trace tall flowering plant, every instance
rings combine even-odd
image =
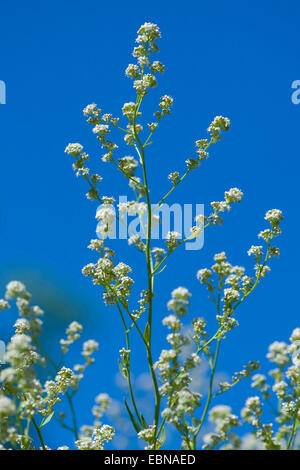
[[[88,185],[87,199],[98,202],[97,216],[99,238],[91,240],[89,248],[97,254],[98,260],[85,266],[83,272],[103,294],[104,303],[118,311],[124,329],[125,343],[120,352],[119,368],[127,382],[130,399],[124,400],[126,412],[138,437],[145,443],[145,449],[157,450],[165,446],[166,430],[172,429],[180,437],[182,449],[245,449],[249,448],[288,449],[298,447],[297,432],[300,420],[300,328],[294,329],[289,343],[275,342],[270,347],[267,358],[277,366],[270,373],[272,387],[265,375],[256,373],[260,364],[252,360],[228,382],[216,383],[216,372],[222,343],[238,325],[236,311],[269,272],[271,258],[279,256],[279,249],[272,243],[281,233],[282,212],[277,209],[269,210],[264,217],[268,227],[258,234],[262,244],[251,246],[247,253],[254,259],[254,274],[248,275],[244,267],[232,265],[224,252],[216,254],[211,267],[199,269],[196,276],[216,309],[217,329],[210,335],[205,318],[193,318],[187,322],[191,294],[186,287],[179,286],[172,291],[167,307],[169,314],[161,321],[167,329],[168,349],[163,349],[158,357],[154,357],[152,347],[155,324],[158,320],[153,302],[155,289],[154,282],[159,282],[159,274],[167,267],[166,262],[182,245],[200,236],[209,227],[221,224],[224,213],[243,199],[243,192],[236,187],[225,191],[224,200],[211,202],[211,213],[206,216],[198,214],[188,236],[184,238],[176,231],[168,232],[165,242],[155,243],[151,233],[160,221],[157,211],[180,184],[209,157],[209,151],[230,128],[230,119],[218,115],[208,127],[208,137],[195,141],[195,157],[187,159],[184,173],[175,171],[169,175],[169,187],[159,201],[151,201],[147,153],[159,124],[171,112],[173,100],[168,94],[161,97],[152,122],[142,124],[142,111],[145,98],[157,84],[157,76],[165,71],[164,64],[152,58],[159,50],[157,43],[161,36],[158,25],[146,23],[139,28],[133,55],[135,62],[127,67],[126,74],[133,82],[136,100],[123,104],[121,119],[105,113],[94,103],[87,106],[83,112],[103,150],[102,161],[111,165],[125,177],[132,192],[132,200],[119,203],[117,215],[113,207],[116,195],[105,196],[101,192],[101,175],[92,172],[88,166],[89,157],[80,143],[70,143],[64,151],[73,158],[73,169]],[[93,361],[92,355],[99,346],[93,339],[84,343],[82,352],[85,362],[71,369],[62,365],[69,348],[80,336],[83,327],[78,322],[71,322],[61,343],[62,360],[56,365],[41,349],[39,340],[42,310],[30,304],[30,295],[22,283],[13,280],[7,287],[6,299],[0,302],[0,309],[9,308],[9,300],[15,298],[20,316],[15,325],[16,332],[8,346],[4,357],[6,364],[1,373],[0,412],[1,425],[0,438],[3,448],[11,447],[21,449],[37,448],[48,449],[44,436],[45,427],[53,418],[60,425],[74,434],[77,449],[103,449],[105,443],[113,439],[115,431],[111,426],[102,423],[103,414],[109,409],[110,399],[106,393],[98,395],[93,409],[94,425],[78,428],[73,399],[86,369]],[[127,227],[126,214],[138,214],[145,238],[135,232],[131,233],[127,243],[140,252],[145,264],[146,285],[137,301],[132,294],[134,275],[132,268],[120,260],[108,244],[109,236],[113,233],[116,218]],[[143,347],[152,384],[154,399],[150,419],[137,401],[133,379],[131,337],[134,330],[137,334]],[[240,417],[232,413],[232,409],[225,405],[213,405],[213,400],[250,376],[258,395],[248,398]],[[195,389],[193,377],[198,374],[204,362],[209,366],[209,389],[201,394]],[[111,139],[111,130],[118,131],[134,155],[120,156],[119,146]],[[37,365],[52,367],[54,378],[42,384],[35,369]],[[278,406],[271,405],[276,416],[271,423],[264,423],[264,413],[274,394]],[[70,412],[57,414],[56,405],[64,397]],[[252,431],[245,434],[239,428],[244,424],[252,426]]]

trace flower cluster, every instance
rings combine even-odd
[[[115,435],[115,431],[112,427],[107,425],[104,425],[100,427],[96,427],[93,431],[91,436],[82,437],[75,442],[76,447],[80,450],[104,450],[104,442],[109,442],[113,439]]]
[[[138,35],[136,41],[138,45],[133,49],[133,55],[137,60],[137,64],[129,64],[125,72],[128,77],[134,80],[133,86],[136,90],[138,95],[142,97],[146,95],[148,91],[148,89],[157,86],[155,74],[164,72],[164,65],[158,61],[151,62],[150,60],[152,53],[160,51],[155,41],[160,38],[161,34],[158,26],[152,23],[146,23],[140,27],[138,31]],[[150,73],[144,73],[147,68]]]
[[[4,357],[5,364],[0,373],[0,417],[1,421],[0,434],[0,447],[12,446],[8,448],[25,450],[36,448],[31,433],[32,429],[39,429],[41,448],[48,449],[41,437],[44,427],[55,415],[62,426],[65,427],[64,419],[66,415],[60,417],[55,407],[66,396],[70,405],[86,367],[94,362],[92,355],[99,345],[93,340],[89,340],[84,343],[82,353],[85,358],[85,362],[82,366],[76,365],[73,370],[63,365],[59,367],[44,353],[40,346],[39,339],[42,332],[42,322],[41,318],[44,312],[37,306],[30,304],[31,296],[24,284],[18,281],[11,281],[6,288],[6,298],[10,300],[14,299],[20,316],[15,323],[15,333],[7,345]],[[79,338],[83,326],[74,320],[66,330],[67,338],[60,341],[63,357],[68,351],[70,346]],[[53,368],[53,379],[48,379],[43,383],[38,374],[38,366]],[[1,301],[7,309],[10,305],[7,301]],[[73,404],[71,410],[74,418]],[[76,437],[77,431],[73,429]]]
[[[215,431],[211,433],[205,434],[203,438],[204,443],[203,448],[207,450],[213,449],[221,444],[219,443],[225,442],[232,439],[230,433],[232,428],[236,427],[240,424],[237,416],[233,414],[231,407],[222,405],[217,405],[210,410],[209,415],[209,421],[215,425]]]
[[[115,265],[111,258],[115,255],[111,250],[105,247],[103,242],[100,249],[101,256],[96,263],[91,263],[85,266],[82,271],[85,276],[92,278],[94,285],[100,285],[103,289],[103,298],[106,304],[113,305],[119,302],[127,304],[131,291],[134,280],[127,275],[131,272],[131,267],[122,262]],[[95,249],[99,251],[100,244],[98,242]],[[92,240],[90,247],[95,246],[95,244]]]
[[[115,225],[116,215],[115,210],[112,204],[113,200],[109,198],[105,198],[103,203],[97,210],[95,218],[100,222],[97,228],[97,233],[104,239],[115,231]]]
[[[197,276],[201,284],[205,285],[209,292],[212,300],[218,307],[218,313],[217,317],[220,327],[224,331],[228,331],[238,325],[237,321],[233,316],[236,309],[254,289],[270,269],[267,263],[273,257],[279,255],[279,249],[271,245],[273,238],[281,233],[279,224],[282,219],[282,215],[280,211],[280,215],[277,219],[276,224],[263,232],[260,232],[259,237],[264,233],[264,239],[267,245],[265,256],[262,246],[252,246],[248,251],[248,255],[254,255],[255,263],[254,269],[255,273],[255,277],[246,275],[244,267],[231,265],[227,260],[225,252],[220,253],[215,255],[214,259],[216,263],[209,269],[205,268],[198,271]],[[224,194],[228,201],[237,201],[241,196],[239,191],[235,188]],[[217,283],[214,282],[214,273],[217,278]],[[273,211],[269,211],[268,214]]]

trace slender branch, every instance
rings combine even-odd
[[[72,398],[68,392],[66,392],[66,396],[69,403],[69,405],[72,417],[73,425],[73,432],[75,436],[76,440],[78,440],[79,439],[78,428],[77,424],[76,415]]]
[[[40,440],[41,444],[43,450],[47,450],[45,446],[41,431],[40,430],[40,429],[35,420],[33,416],[31,419],[36,430]]]
[[[133,392],[131,379],[130,364],[130,355],[128,360],[129,362],[127,368],[126,366],[127,372],[127,378],[130,395],[131,399],[136,415],[141,426],[142,426],[142,421],[139,414],[136,404]],[[130,350],[130,346],[128,330],[126,324],[122,311],[118,302],[117,300],[116,304],[121,317],[122,322],[124,327],[126,338],[126,346],[127,350]]]
[[[297,426],[297,420],[295,417],[293,420],[293,424],[291,434],[290,434],[286,449],[287,450],[289,450],[291,446],[292,442],[296,432]]]
[[[139,184],[135,179],[134,177],[128,175],[112,157],[111,160],[118,169],[123,173],[126,178],[134,182],[136,186],[143,190],[145,189],[143,185]]]
[[[222,338],[223,337],[219,335],[218,339],[213,363],[211,367],[211,375],[210,379],[208,395],[205,407],[199,424],[193,437],[193,448],[196,449],[196,439],[203,425],[207,415],[209,407],[211,402],[214,379],[219,352],[220,348],[220,343]],[[219,276],[219,285],[218,294],[217,307],[218,315],[220,315],[220,308],[221,294],[223,283],[221,276]]]
[[[155,429],[157,429],[159,420],[161,399],[159,391],[157,379],[154,368],[151,349],[152,327],[152,318],[153,286],[152,266],[153,266],[151,250],[151,216],[152,214],[146,168],[145,155],[145,149],[139,138],[136,126],[136,119],[144,97],[138,95],[136,102],[133,120],[133,131],[135,139],[135,147],[142,165],[146,201],[147,205],[148,223],[147,229],[146,250],[146,256],[149,298],[147,330],[147,340],[145,341],[148,361],[149,365],[155,393],[155,406],[154,419]],[[144,65],[142,68],[142,79],[144,74]],[[146,44],[146,52],[147,50],[148,44]]]
[[[192,168],[189,168],[184,174],[174,185],[168,192],[157,204],[154,208],[153,211],[155,211],[167,198],[175,189],[186,177],[192,170]],[[209,148],[212,143],[212,140],[210,140],[210,141],[207,145],[204,150],[205,151]]]
[[[183,240],[182,240],[170,251],[167,254],[155,267],[152,273],[152,276],[154,276],[170,255],[180,246],[188,241],[193,240],[191,239],[195,238],[200,235],[200,231],[197,235],[193,234]],[[211,223],[207,223],[201,230],[202,231],[204,231],[207,227],[211,225]],[[217,211],[216,215],[218,213]]]
[[[116,214],[115,216],[117,220],[123,224],[127,229],[129,231],[133,234],[134,234],[134,230],[133,232],[128,225],[129,224],[126,224],[122,218],[121,218]],[[89,186],[93,189],[95,189],[95,187],[87,175],[84,175],[83,178],[88,182]],[[103,201],[100,196],[99,197],[97,193],[97,195],[95,195],[95,199],[99,201],[102,205],[103,203]]]
[[[157,122],[155,127],[150,133],[148,137],[144,143],[143,145],[144,149],[148,144],[149,146],[149,141],[153,135],[158,126],[159,123],[162,117],[163,116],[159,116],[157,120]]]
[[[271,237],[268,241],[267,249],[265,258],[259,273],[258,274],[255,282],[251,289],[243,295],[243,296],[237,303],[234,307],[233,309],[236,310],[237,307],[250,295],[257,286],[258,285],[261,278],[262,277],[263,269],[266,265],[266,264],[269,259],[269,255],[271,242]]]

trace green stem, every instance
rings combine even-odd
[[[31,419],[33,423],[39,437],[41,444],[43,450],[47,450],[46,449],[42,435],[42,434],[39,427],[38,426],[33,416]]]
[[[184,174],[177,182],[159,202],[154,208],[153,211],[155,211],[167,198],[175,189],[186,177],[192,170],[193,169],[188,169]],[[210,146],[212,144],[212,140],[210,140],[210,141],[207,145],[204,150],[206,151]]]
[[[170,251],[169,252],[155,267],[153,270],[152,275],[153,276],[154,276],[162,265],[173,252],[180,246],[190,240],[191,240],[197,236],[201,235],[199,231],[198,235],[193,234],[183,240],[180,241],[175,247],[175,248]],[[203,231],[208,227],[212,224],[208,223],[200,230]]]
[[[193,437],[193,449],[196,449],[196,439],[203,425],[207,415],[212,398],[213,394],[212,392],[216,367],[219,354],[220,346],[222,335],[219,334],[218,337],[216,349],[213,363],[211,367],[211,374],[208,394],[205,407],[199,424]],[[217,299],[217,310],[219,316],[220,314],[220,310],[221,294],[223,286],[223,277],[219,276],[218,298]]]
[[[73,425],[73,430],[76,440],[79,440],[78,428],[77,424],[76,415],[72,398],[68,392],[67,391],[66,395],[69,405],[72,417]]]
[[[137,187],[139,187],[139,189],[144,190],[144,187],[138,183],[137,182],[134,177],[132,177],[127,174],[126,173],[114,159],[112,158],[111,160],[114,164],[121,172],[126,178],[134,182]]]
[[[271,237],[268,241],[267,249],[265,258],[260,271],[258,274],[255,282],[251,289],[240,299],[234,307],[234,310],[250,295],[257,286],[262,276],[263,269],[266,265],[266,264],[269,259],[269,254],[271,242]]]
[[[211,369],[211,373],[208,396],[206,403],[205,408],[202,415],[201,420],[194,435],[193,442],[193,448],[195,451],[196,447],[196,439],[203,425],[206,418],[211,401],[212,397],[212,392],[215,373],[218,358],[220,346],[221,338],[219,338],[217,342],[216,353],[215,351],[214,361]]]
[[[129,390],[130,395],[133,407],[139,422],[142,428],[142,421],[139,414],[136,404],[133,392],[131,379],[130,364],[130,355],[128,361],[129,361],[127,369],[127,378]],[[119,311],[124,328],[126,337],[126,346],[127,350],[130,350],[130,346],[128,330],[126,324],[122,311],[118,302],[116,302],[117,307]]]
[[[289,450],[291,446],[293,440],[297,427],[297,420],[298,419],[294,418],[293,423],[293,425],[291,433],[289,437],[289,440],[288,441],[286,450]]]
[[[153,363],[151,348],[152,328],[152,312],[153,308],[152,304],[153,300],[153,283],[152,266],[151,243],[151,215],[152,215],[150,198],[149,193],[149,189],[146,170],[145,155],[145,151],[136,131],[136,115],[143,98],[137,99],[137,103],[133,123],[133,127],[136,141],[139,147],[139,153],[142,163],[145,192],[147,206],[148,224],[147,229],[146,252],[147,271],[148,283],[149,299],[148,320],[149,336],[147,350],[147,356],[148,360],[155,393],[155,405],[154,422],[157,430],[159,420],[160,408],[160,403],[161,399]]]

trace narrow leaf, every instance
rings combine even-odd
[[[119,369],[122,375],[126,378],[128,377],[127,371],[124,366],[120,360],[120,358],[118,361]]]
[[[148,428],[148,425],[142,413],[141,412],[140,416],[143,428],[146,429]]]
[[[166,439],[166,435],[165,428],[163,427],[159,437],[159,439],[161,443],[161,445],[163,445]]]
[[[150,327],[149,323],[147,323],[144,333],[144,338],[147,344],[149,344],[150,338]]]
[[[131,421],[137,433],[141,430],[139,426],[130,409],[125,398],[124,399],[125,406]]]
[[[40,428],[41,428],[47,424],[48,423],[49,423],[52,418],[54,414],[54,410],[52,410],[52,412],[43,420],[41,425]]]

